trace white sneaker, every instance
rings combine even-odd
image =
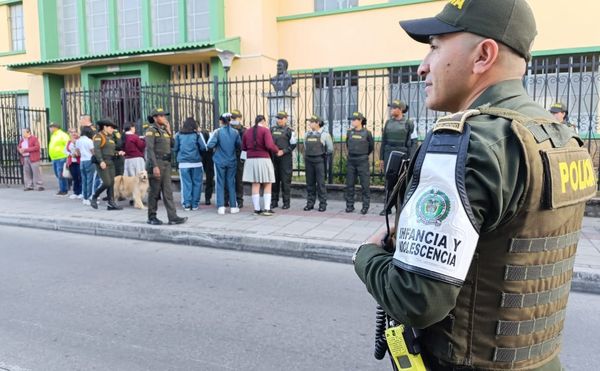
[[[84,199],[83,198],[82,204],[88,206],[90,206],[91,205],[90,200]]]
[[[76,199],[79,197],[77,195],[73,194],[72,193],[69,197],[69,199]]]
[[[231,208],[230,210],[231,214],[236,214],[240,212],[240,209],[236,207],[235,208]]]
[[[83,199],[83,194],[80,194],[78,195],[77,196],[78,199]]]
[[[221,215],[225,215],[225,207],[219,207],[218,210],[218,214]]]

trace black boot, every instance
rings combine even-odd
[[[109,200],[107,206],[107,210],[122,210],[122,207],[118,206],[113,200]]]
[[[95,209],[98,209],[98,201],[96,196],[93,196],[90,200],[90,206]]]
[[[170,225],[174,225],[181,224],[185,223],[188,219],[187,217],[176,217],[175,219],[171,220],[169,220],[168,224]]]
[[[154,225],[161,225],[164,223],[155,216],[148,218],[147,224]]]

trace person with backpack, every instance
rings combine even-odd
[[[181,195],[183,207],[185,211],[198,210],[202,188],[203,170],[203,166],[201,152],[207,150],[206,144],[203,136],[199,134],[197,122],[190,116],[185,121],[180,131],[176,134],[175,139],[174,151],[177,159],[181,183]]]
[[[237,130],[230,126],[231,117],[231,113],[224,113],[219,119],[221,127],[213,132],[207,145],[208,148],[214,148],[215,152],[213,158],[217,175],[216,187],[217,211],[219,215],[225,215],[225,196],[224,198],[225,188],[229,193],[229,198],[230,212],[233,214],[239,213],[236,196],[235,181],[237,166],[236,150],[241,147],[241,140]]]
[[[96,165],[97,171],[102,181],[102,184],[93,195],[90,201],[90,206],[95,209],[98,209],[98,198],[101,193],[107,190],[107,210],[122,210],[115,202],[114,197],[114,186],[115,170],[114,159],[116,151],[116,145],[113,134],[116,128],[116,124],[109,119],[101,120],[96,123],[100,131],[95,135],[93,140],[94,144],[94,152],[93,161]]]

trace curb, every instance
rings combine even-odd
[[[72,233],[157,242],[171,243],[189,246],[205,247],[299,258],[340,263],[351,264],[351,257],[357,246],[353,244],[287,237],[279,237],[244,234],[223,234],[200,228],[188,229],[175,227],[153,226],[140,223],[119,223],[71,218],[53,218],[14,214],[6,214],[0,213],[0,225],[59,231]],[[573,271],[572,291],[585,293],[600,294],[600,274],[583,271]]]
[[[179,228],[175,226],[152,226],[140,223],[119,223],[71,218],[53,218],[14,214],[0,214],[0,225],[59,231],[72,233],[147,241],[172,243],[189,246],[208,247],[220,249],[250,252],[350,264],[352,255],[357,247],[353,244],[315,240],[310,242],[305,239],[289,237],[275,237],[258,235],[233,233],[227,235],[200,228]]]

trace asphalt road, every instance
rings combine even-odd
[[[27,370],[296,370],[389,370],[387,363],[372,359],[374,304],[348,265],[219,250],[85,236],[56,232],[0,227],[0,370],[22,371]],[[600,296],[571,294],[562,360],[569,370],[592,370],[600,363],[600,310]]]

